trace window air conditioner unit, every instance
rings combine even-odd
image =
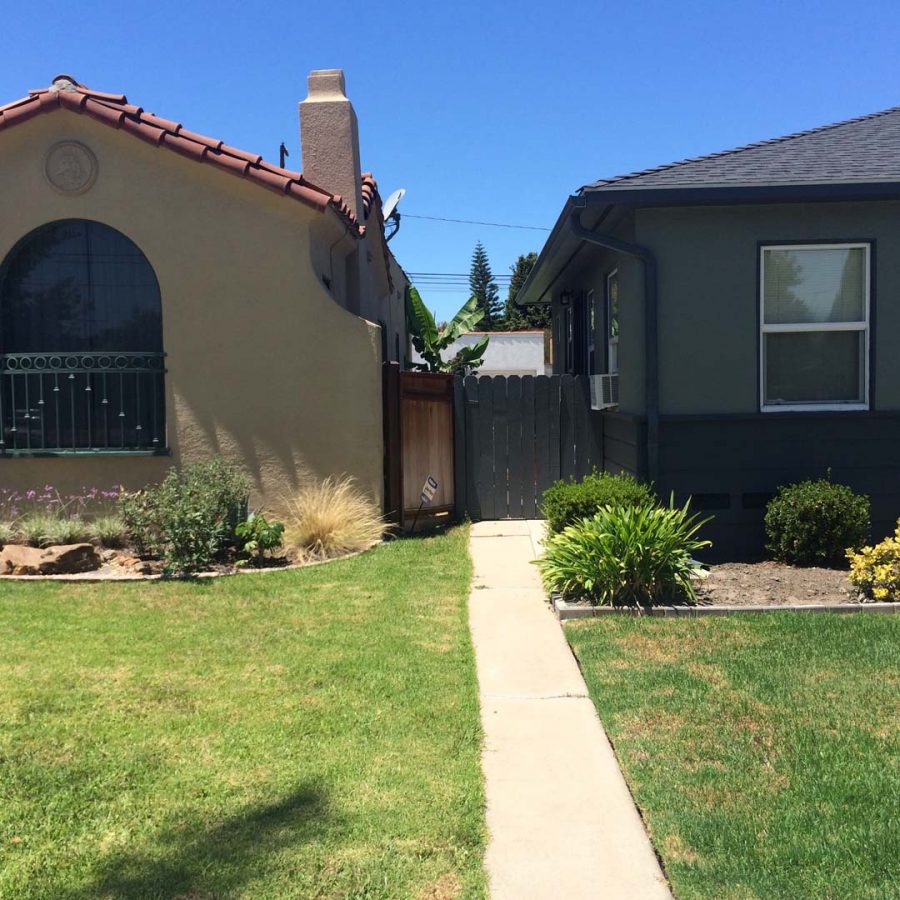
[[[617,372],[610,374],[599,374],[590,376],[591,404],[593,409],[605,409],[618,406],[619,400],[619,376]]]

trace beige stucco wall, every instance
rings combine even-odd
[[[169,457],[0,458],[0,486],[25,488],[50,482],[60,489],[119,483],[134,489],[160,477],[169,466],[220,454],[244,467],[254,484],[254,503],[278,509],[284,496],[307,478],[339,473],[351,473],[372,496],[382,497],[382,436],[379,328],[344,310],[319,281],[326,265],[338,269],[350,247],[343,224],[329,212],[324,215],[300,203],[62,109],[0,133],[0,259],[32,228],[60,218],[89,218],[119,229],[141,248],[156,272],[162,296],[165,351],[167,355],[166,399]],[[63,138],[84,142],[98,158],[99,174],[94,186],[82,196],[63,196],[46,183],[42,167],[46,150]]]

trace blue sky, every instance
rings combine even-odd
[[[900,105],[900,9],[895,2],[711,2],[485,2],[364,4],[344,2],[246,4],[160,1],[119,3],[84,0],[70,10],[33,15],[22,8],[6,10],[4,47],[0,60],[0,102],[11,101],[63,71],[98,89],[123,92],[149,110],[274,160],[283,139],[291,151],[289,166],[299,166],[297,102],[305,96],[309,69],[343,67],[360,121],[363,166],[375,172],[384,197],[401,185],[409,191],[400,209],[409,214],[550,227],[568,194],[587,181]],[[495,273],[506,274],[519,253],[541,249],[544,232],[407,219],[392,245],[403,266],[411,272],[467,272],[473,246],[479,238],[487,248]],[[426,301],[444,318],[465,299],[465,293],[425,292]]]

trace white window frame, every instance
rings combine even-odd
[[[605,328],[607,340],[607,355],[606,364],[607,374],[619,374],[618,356],[619,334],[613,336],[611,330],[612,319],[611,316],[611,298],[610,283],[614,278],[618,280],[618,268],[616,267],[609,272],[606,277],[605,292],[605,310],[606,314]],[[613,352],[614,348],[616,363],[614,369],[612,365]]]
[[[784,244],[770,244],[760,245],[759,252],[759,372],[760,410],[765,412],[864,411],[870,409],[870,301],[871,279],[871,244],[867,242],[844,242],[838,243]],[[856,322],[835,322],[772,324],[765,324],[765,265],[766,251],[815,250],[825,250],[830,249],[863,249],[865,253],[864,286],[864,319]],[[766,376],[765,335],[769,333],[803,332],[814,333],[831,331],[864,331],[863,387],[863,401],[845,402],[826,401],[822,402],[766,403]]]

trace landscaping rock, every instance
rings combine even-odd
[[[19,575],[39,575],[72,574],[96,570],[101,566],[101,559],[95,548],[89,543],[67,545],[59,545],[46,548],[36,548],[20,545],[5,545],[0,552],[0,576]]]

